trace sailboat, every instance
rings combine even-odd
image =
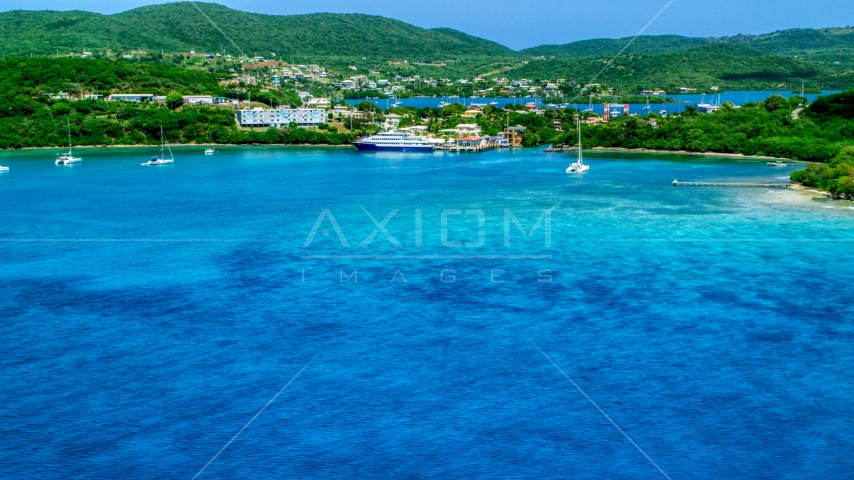
[[[155,156],[150,158],[148,162],[141,164],[143,166],[174,164],[174,157],[172,153],[170,148],[165,143],[165,138],[162,126],[161,127],[161,152],[159,156]],[[164,154],[164,147],[169,149],[170,157],[166,158]]]
[[[70,127],[70,119],[67,119],[67,123],[69,143],[69,150],[67,153],[63,153],[57,154],[57,157],[54,164],[61,165],[68,165],[82,162],[82,158],[76,157],[73,156],[71,136]]]
[[[216,153],[215,147],[213,145],[212,135],[209,132],[209,136],[211,140],[211,146],[204,151],[205,155],[212,155]]]
[[[646,102],[646,106],[642,109],[647,110],[647,113],[651,112],[651,106],[649,97],[647,94]]]
[[[570,164],[568,168],[566,169],[566,173],[584,173],[590,170],[590,166],[583,164],[582,155],[582,145],[581,138],[580,121],[580,117],[577,118],[578,138],[578,157],[577,162]]]
[[[9,171],[9,167],[1,166],[0,167],[0,172],[7,172]],[[2,159],[2,156],[0,156],[0,159]]]
[[[585,112],[591,112],[593,111],[592,102],[592,96],[590,96],[589,101],[589,105],[585,110]]]

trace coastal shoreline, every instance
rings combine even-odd
[[[792,183],[789,189],[804,193],[818,195],[830,198],[832,198],[832,193],[811,187],[805,186],[799,183]]]
[[[644,149],[634,149],[618,147],[594,147],[589,150],[598,151],[623,151],[628,152],[653,153],[690,155],[701,156],[715,156],[731,158],[758,159],[779,160],[796,161],[800,163],[812,163],[808,161],[796,160],[788,158],[782,157],[762,156],[748,155],[737,153],[707,152],[693,152],[681,150],[666,150]]]
[[[195,148],[220,147],[316,147],[329,148],[352,147],[352,144],[329,145],[325,144],[178,144],[176,145],[168,145],[172,148],[186,148],[191,147]],[[135,144],[133,145],[120,145],[74,146],[74,149],[86,150],[101,149],[131,149],[156,148],[160,146],[159,144],[151,145]],[[67,145],[62,146],[42,147],[28,147],[4,149],[0,147],[0,152],[33,151],[44,151],[60,149],[68,149]]]
[[[769,160],[781,160],[794,161],[806,163],[813,163],[808,161],[794,160],[788,158],[764,156],[755,156],[740,154],[722,153],[712,152],[706,153],[682,151],[655,150],[649,149],[632,149],[616,147],[595,147],[590,150],[597,151],[616,151],[635,152],[652,153],[679,154],[701,156],[717,156],[727,158],[735,158]],[[829,198],[833,198],[833,194],[829,191],[825,191],[812,187],[805,186],[799,183],[791,183],[788,189],[807,194],[820,196]]]

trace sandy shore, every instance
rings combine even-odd
[[[805,193],[827,197],[832,197],[830,192],[820,190],[812,187],[808,187],[798,183],[794,183],[789,186],[789,189],[799,191]]]

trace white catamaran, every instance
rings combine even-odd
[[[584,173],[589,171],[590,167],[591,166],[583,164],[582,153],[582,146],[580,124],[580,118],[581,117],[577,118],[578,138],[578,157],[577,162],[570,164],[565,173]]]
[[[76,157],[73,156],[71,136],[70,127],[70,119],[67,119],[67,123],[69,144],[69,150],[67,153],[63,153],[57,154],[57,157],[54,164],[61,165],[68,165],[82,162],[82,158]]]
[[[141,164],[143,166],[174,164],[174,157],[171,151],[171,148],[166,144],[163,129],[161,125],[161,152],[159,156],[155,156],[150,158],[148,162]],[[164,154],[164,148],[168,148],[170,154],[170,158],[166,158]]]

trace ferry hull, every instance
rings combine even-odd
[[[393,151],[416,152],[430,152],[434,150],[433,146],[381,146],[369,143],[354,143],[355,148],[361,151]]]

